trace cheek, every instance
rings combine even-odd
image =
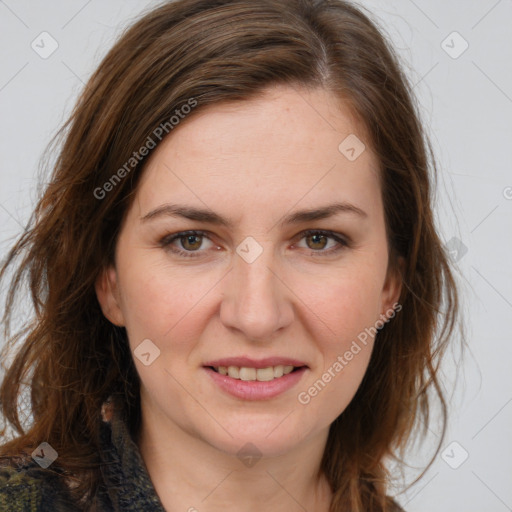
[[[378,272],[369,265],[360,272],[354,271],[338,273],[338,275],[325,281],[323,286],[312,286],[311,282],[303,281],[304,286],[303,291],[297,290],[297,295],[305,297],[304,301],[317,319],[316,322],[325,334],[322,339],[329,340],[329,345],[336,349],[343,349],[345,344],[366,328],[374,325],[380,314],[381,304],[382,278]]]
[[[123,268],[123,262],[119,261],[120,274],[124,277],[121,285],[123,314],[132,349],[145,338],[153,339],[158,346],[165,340],[173,339],[173,345],[179,348],[180,340],[187,340],[200,325],[197,321],[200,308],[200,299],[205,296],[212,287],[207,279],[198,278],[197,271],[195,277],[192,272],[171,270],[140,257],[131,259],[130,265]]]
[[[305,415],[310,418],[321,418],[322,424],[329,425],[346,409],[354,397],[367,370],[371,353],[372,343],[363,344],[357,340],[347,345],[347,350],[338,352],[321,371],[312,375],[308,382],[304,382],[297,395],[297,400]]]
[[[313,334],[317,350],[321,356],[316,367],[312,369],[310,378],[302,384],[297,397],[300,404],[307,407],[308,413],[333,421],[348,405],[357,391],[367,369],[372,352],[377,321],[380,313],[381,276],[376,272],[367,271],[360,273],[355,272],[348,275],[340,275],[335,284],[330,284],[314,294],[309,294],[308,303],[312,310],[323,322],[316,321],[317,329]]]

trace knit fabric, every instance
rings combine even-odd
[[[119,410],[113,409],[112,420],[102,422],[102,444],[104,448],[102,452],[103,463],[101,467],[106,489],[108,490],[109,505],[108,511],[116,511],[137,512],[141,511],[156,512],[165,512],[153,486],[137,445],[133,440]],[[109,415],[109,413],[104,413],[104,417]]]
[[[104,420],[101,425],[102,457],[101,471],[103,480],[96,497],[96,503],[90,512],[165,512],[153,486],[138,448],[131,436],[120,411],[113,408],[111,403],[102,409]],[[0,467],[0,512],[76,512],[85,509],[71,499],[68,489],[59,481],[58,471],[51,465],[45,469],[41,467],[32,459],[21,459]]]

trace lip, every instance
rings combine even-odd
[[[304,366],[303,367],[279,378],[269,381],[244,381],[226,376],[218,373],[210,367],[204,367],[204,369],[216,385],[224,392],[234,397],[246,400],[265,400],[273,398],[281,394],[290,389],[298,383],[308,368]],[[208,366],[217,366],[217,361],[216,363]],[[229,361],[227,359],[218,361]],[[266,366],[273,366],[271,363]],[[224,364],[219,364],[219,366],[224,366]],[[231,366],[237,366],[235,363]]]
[[[269,357],[257,360],[247,357],[231,357],[211,361],[204,363],[203,366],[207,367],[211,366],[217,368],[221,366],[229,367],[227,366],[246,367],[259,369],[277,365],[300,367],[307,366],[304,362],[294,359],[279,357]]]

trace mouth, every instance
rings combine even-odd
[[[234,364],[227,364],[227,360],[212,362],[203,367],[214,385],[214,389],[218,389],[231,396],[245,401],[268,400],[275,398],[294,388],[303,378],[309,367],[296,360],[293,364],[278,364],[283,362],[291,363],[291,360],[276,360],[252,361],[237,359],[235,365],[232,357],[229,362]]]
[[[267,382],[282,378],[287,375],[302,370],[300,369],[308,368],[304,365],[299,366],[289,365],[283,365],[269,366],[261,368],[257,368],[248,366],[237,366],[231,365],[229,366],[205,366],[208,368],[221,375],[230,377],[234,380]]]

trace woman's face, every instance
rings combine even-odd
[[[347,109],[323,89],[308,91],[282,86],[269,89],[262,99],[207,107],[182,123],[153,151],[122,227],[117,245],[115,265],[102,274],[96,290],[106,316],[115,324],[125,326],[141,383],[143,416],[186,433],[226,453],[235,454],[249,442],[265,455],[280,454],[326,435],[330,424],[342,413],[352,399],[366,371],[374,341],[374,333],[399,296],[400,284],[388,271],[388,252],[377,162],[369,147],[361,145],[365,138]],[[289,365],[300,369],[282,376]]]

